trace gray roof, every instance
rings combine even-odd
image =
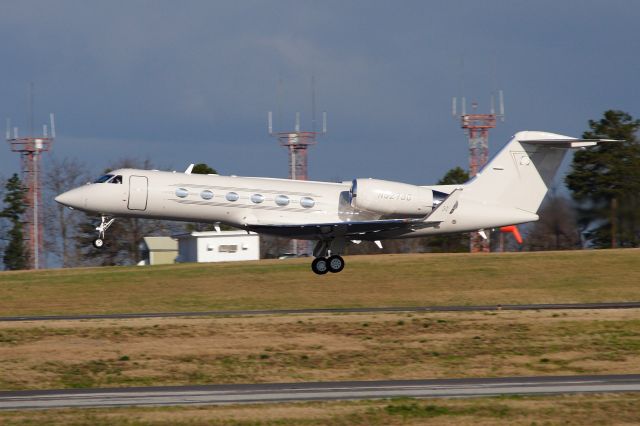
[[[178,243],[176,239],[169,237],[160,236],[158,237],[143,237],[144,243],[149,251],[178,251]]]

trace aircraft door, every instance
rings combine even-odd
[[[147,206],[148,190],[148,178],[144,176],[130,176],[129,183],[129,192],[128,209],[133,210],[138,210],[145,211]]]

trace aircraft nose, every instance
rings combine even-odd
[[[62,193],[55,197],[55,201],[63,205],[74,208],[81,208],[83,204],[83,197],[79,188],[78,188]]]

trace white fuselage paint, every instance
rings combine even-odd
[[[91,183],[60,195],[57,200],[63,204],[92,213],[118,217],[131,217],[214,223],[218,222],[241,228],[253,225],[301,225],[374,220],[381,219],[380,215],[354,209],[349,202],[349,193],[351,182],[335,183],[266,178],[189,174],[170,172],[129,169],[119,169],[109,173],[122,176],[122,183]],[[420,229],[406,229],[379,233],[378,238],[403,238],[446,233],[465,232],[480,229],[527,222],[538,219],[535,214],[515,209],[492,205],[467,199],[462,202],[456,211],[444,223]],[[428,188],[448,193],[454,189],[450,186],[433,186]],[[288,205],[280,205],[275,202],[279,196],[288,197]],[[252,202],[252,196],[260,195],[264,198],[261,203]],[[226,198],[231,193],[238,194],[234,202]],[[206,193],[209,199],[202,198],[203,191],[211,191],[213,197]],[[303,199],[307,201],[306,206],[300,203]],[[147,181],[146,193],[143,187]]]

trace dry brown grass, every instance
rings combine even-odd
[[[118,424],[123,425],[156,425],[189,426],[208,425],[241,426],[276,425],[280,426],[297,425],[334,425],[338,426],[365,425],[533,425],[561,424],[566,425],[636,425],[640,416],[640,393],[630,394],[598,394],[500,398],[401,400],[385,401],[321,402],[230,406],[202,406],[104,409],[68,409],[60,410],[0,412],[0,423],[7,426],[26,425],[86,425],[97,426]]]
[[[16,389],[183,384],[393,379],[562,374],[596,374],[637,372],[640,368],[640,311],[636,310],[529,312],[505,311],[496,313],[380,314],[310,315],[183,319],[145,319],[0,323],[0,389]]]

